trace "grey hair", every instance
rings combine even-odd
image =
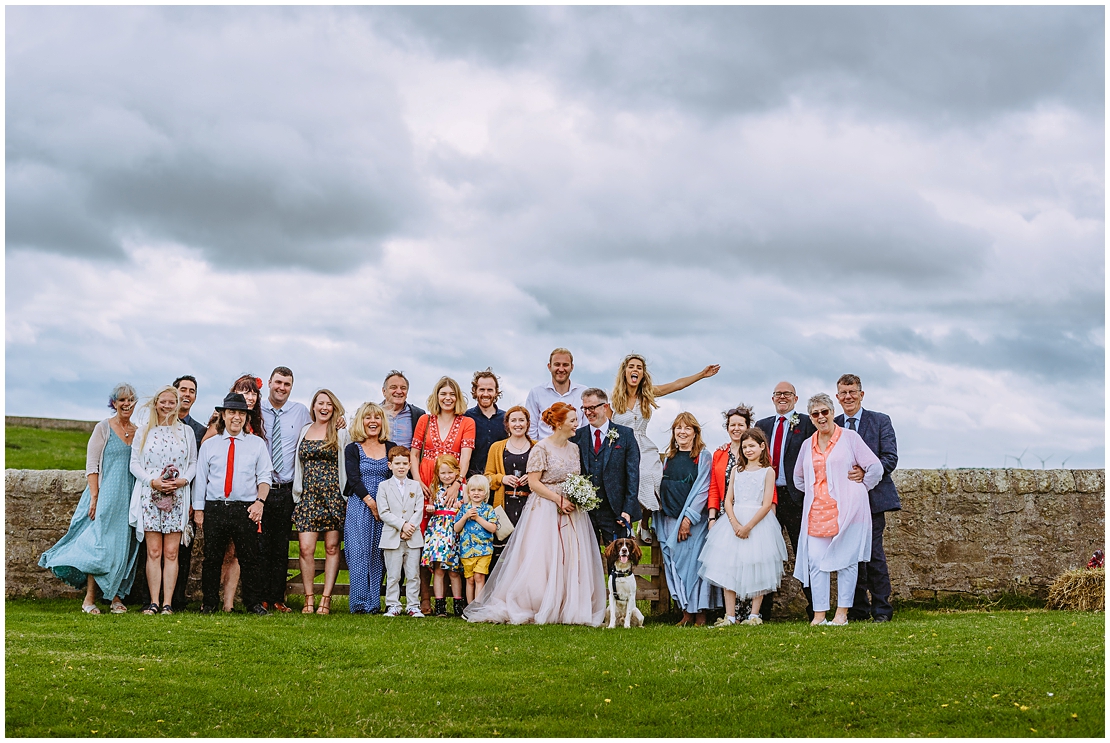
[[[809,398],[807,405],[807,412],[811,413],[816,404],[823,403],[828,407],[831,415],[835,414],[835,409],[833,401],[831,397],[824,393],[818,393]]]
[[[389,379],[396,376],[402,378],[411,388],[411,384],[403,372],[399,370],[394,369],[389,372],[383,381],[383,392],[388,385]]]
[[[128,383],[119,383],[111,391],[108,403],[110,409],[115,410],[115,403],[123,397],[128,395],[137,401],[138,399],[137,393],[133,386]]]
[[[607,404],[609,401],[607,392],[599,388],[589,388],[582,392],[581,398],[584,399],[588,396],[594,396],[602,403]]]

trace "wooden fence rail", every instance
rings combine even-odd
[[[670,595],[666,585],[665,573],[662,562],[662,550],[654,543],[650,548],[650,561],[636,566],[633,571],[637,578],[637,599],[651,601],[651,615],[665,614],[669,609]],[[297,574],[287,581],[286,593],[290,595],[303,595],[304,591],[300,574],[300,566],[298,558],[288,558],[288,568]],[[337,581],[333,589],[333,595],[350,595],[350,584]],[[314,583],[319,576],[324,574],[325,558],[314,558]],[[348,570],[345,557],[341,548],[339,570]],[[298,532],[292,531],[289,541],[298,543]],[[637,538],[641,548],[647,546]]]

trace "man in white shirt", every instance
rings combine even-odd
[[[550,382],[534,387],[529,393],[525,404],[530,416],[529,437],[537,441],[550,436],[553,431],[541,418],[542,412],[559,400],[575,408],[580,423],[584,420],[582,409],[581,396],[586,387],[571,382],[570,375],[573,370],[573,356],[568,349],[559,347],[553,350],[549,356],[548,368],[551,375]]]
[[[218,410],[217,435],[204,442],[199,451],[192,498],[195,520],[198,527],[204,526],[205,545],[202,575],[203,600],[201,612],[207,614],[214,613],[219,604],[220,572],[229,541],[234,542],[241,569],[243,602],[250,613],[263,616],[269,613],[262,605],[260,578],[260,563],[258,535],[271,482],[273,466],[263,439],[244,432],[248,409],[244,396],[238,393],[229,393]]]
[[[293,500],[292,491],[297,442],[300,431],[312,421],[309,411],[303,404],[289,400],[293,382],[293,373],[288,367],[278,366],[272,371],[268,384],[268,396],[260,403],[267,450],[273,463],[272,486],[263,511],[260,543],[262,604],[265,608],[285,613],[292,611],[285,603],[285,592],[287,583],[289,538],[292,527]]]

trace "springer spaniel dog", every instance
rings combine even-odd
[[[608,628],[615,628],[620,616],[626,629],[632,626],[642,627],[644,618],[636,605],[637,586],[633,568],[640,562],[642,551],[633,539],[623,538],[613,541],[605,550],[606,564],[608,568],[607,588],[608,592],[608,605],[606,609],[606,618]]]

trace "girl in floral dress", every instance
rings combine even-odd
[[[448,454],[437,457],[432,481],[433,497],[433,510],[424,533],[424,545],[421,564],[434,570],[433,586],[435,601],[435,616],[447,617],[444,579],[444,574],[449,571],[455,612],[460,617],[466,603],[459,573],[461,566],[458,553],[458,537],[453,527],[457,512],[461,470],[458,460],[452,455]]]

